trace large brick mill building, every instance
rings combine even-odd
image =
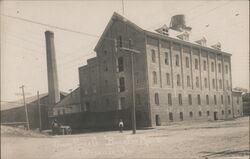
[[[236,98],[238,102],[233,102],[232,85],[231,62],[231,54],[221,51],[221,47],[220,42],[210,47],[204,37],[199,39],[193,40],[191,36],[191,27],[185,26],[185,18],[182,14],[172,17],[170,26],[164,25],[161,28],[151,31],[143,29],[117,13],[114,13],[98,42],[95,48],[97,56],[88,60],[86,65],[79,68],[80,92],[80,108],[70,108],[83,112],[100,112],[117,111],[132,108],[132,76],[131,51],[126,51],[126,48],[138,51],[140,53],[133,53],[134,59],[133,69],[134,73],[135,96],[137,125],[142,126],[146,126],[165,125],[169,122],[187,120],[210,120],[225,119],[239,116],[242,112],[242,102],[240,96]],[[65,109],[62,107],[55,107],[54,115],[60,115],[60,110]]]

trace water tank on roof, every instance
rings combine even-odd
[[[171,18],[171,27],[175,27],[180,25],[185,26],[185,16],[181,14],[182,15],[176,15]]]
[[[187,27],[186,25],[185,16],[182,14],[178,14],[180,15],[176,15],[171,18],[170,27],[170,28],[178,31],[182,31],[186,30],[187,31],[191,31],[191,27]]]

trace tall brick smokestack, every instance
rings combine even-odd
[[[54,104],[60,101],[60,95],[58,83],[57,69],[56,64],[56,59],[54,43],[54,33],[50,31],[46,31],[45,33],[46,45],[47,66],[48,87],[48,100],[49,104],[55,105]]]

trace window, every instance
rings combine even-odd
[[[124,77],[120,77],[119,80],[119,92],[124,92],[125,90],[125,78]]]
[[[107,72],[108,70],[108,66],[105,60],[103,62],[104,67],[102,68],[104,68],[104,72]]]
[[[217,105],[217,102],[216,95],[214,95],[214,104]]]
[[[188,96],[189,105],[192,105],[192,95],[190,93]]]
[[[203,70],[206,71],[206,68],[207,64],[205,60],[203,62]]]
[[[105,100],[106,107],[110,106],[109,105],[109,99],[107,97]]]
[[[118,72],[123,72],[124,70],[124,64],[123,57],[119,57],[118,60]]]
[[[97,92],[96,87],[95,83],[94,85],[93,83],[92,90],[94,94]]]
[[[169,56],[168,52],[165,52],[165,64],[168,65],[169,65]]]
[[[105,80],[105,87],[108,88],[108,80]]]
[[[201,99],[199,94],[198,93],[197,98],[198,105],[201,105]]]
[[[228,74],[228,64],[227,66],[226,64],[225,69],[226,74]]]
[[[219,62],[218,66],[218,70],[220,74],[221,72],[221,64]]]
[[[186,64],[186,68],[189,68],[189,58],[187,57],[185,58]]]
[[[159,105],[159,94],[157,93],[155,93],[155,104],[158,105]]]
[[[228,114],[231,114],[231,110],[228,110]]]
[[[179,66],[179,55],[176,55],[176,66]]]
[[[222,110],[221,114],[224,115],[224,110]]]
[[[136,104],[140,105],[141,103],[141,99],[139,94],[136,94]]]
[[[202,116],[202,112],[200,110],[199,112],[199,116],[201,117]]]
[[[212,86],[214,90],[215,88],[215,79],[212,79]]]
[[[191,76],[187,76],[187,87],[190,87],[191,86],[190,77]]]
[[[204,78],[204,83],[206,89],[208,86],[207,78]]]
[[[222,80],[220,78],[219,83],[219,88],[222,89]]]
[[[237,96],[237,104],[239,104],[239,96]]]
[[[211,115],[210,114],[209,110],[208,112],[207,110],[207,116]]]
[[[126,100],[125,102],[125,97],[121,97],[119,101],[119,110],[120,110],[124,108],[125,108],[125,104]]]
[[[104,50],[104,54],[106,57],[107,53],[107,50]]]
[[[157,74],[154,70],[153,72],[153,83],[156,84],[157,84]]]
[[[58,115],[60,115],[60,109],[58,109],[57,112]]]
[[[123,47],[123,45],[122,36],[119,36],[119,46],[122,47]]]
[[[211,72],[214,72],[214,62],[211,62]]]
[[[199,77],[196,77],[196,87],[199,88]]]
[[[90,111],[90,103],[89,102],[85,102],[86,110],[86,111]]]
[[[228,96],[228,104],[232,103],[230,101],[230,96]]]
[[[180,80],[180,76],[181,75],[177,74],[177,86],[180,86],[181,85]]]
[[[189,112],[189,115],[192,119],[193,115],[193,112]]]
[[[227,79],[226,82],[227,88],[229,91],[229,83]]]
[[[224,102],[223,95],[221,95],[221,104],[225,103]]]
[[[166,73],[166,79],[167,85],[170,85],[170,74],[168,73]]]
[[[168,105],[172,105],[172,98],[171,93],[168,93]]]
[[[209,105],[209,95],[206,95],[206,104]]]
[[[169,114],[169,121],[171,121],[172,123],[173,119],[173,113],[171,111]]]
[[[198,69],[198,59],[195,59],[195,69]]]
[[[182,105],[182,94],[178,94],[178,97],[179,105]]]
[[[180,120],[183,121],[183,112],[180,112]]]
[[[155,50],[151,50],[152,62],[155,63],[156,61],[156,57]]]

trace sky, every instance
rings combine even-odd
[[[54,32],[59,84],[60,91],[70,92],[68,90],[77,88],[79,83],[78,67],[85,65],[88,58],[95,57],[94,48],[112,15],[115,12],[123,14],[122,0],[93,0],[95,1],[84,0],[80,1],[54,0],[49,1],[41,0],[32,1],[28,0],[21,1],[9,0],[0,1],[0,9],[1,13],[0,17],[1,53],[1,101],[10,101],[20,99],[21,91],[20,86],[24,84],[26,96],[36,95],[37,91],[41,93],[47,92],[47,82],[45,40],[44,33],[47,29]],[[164,24],[169,25],[171,17],[176,14],[184,14],[186,18],[186,24],[192,27],[192,36],[198,39],[203,36],[207,38],[208,43],[214,44],[218,42],[222,43],[222,51],[231,53],[233,87],[249,88],[249,2],[245,0],[233,1],[187,1],[149,0],[145,1],[135,0],[124,0],[124,16],[142,28],[148,30],[152,30],[157,29]],[[66,31],[21,20],[8,17],[9,16],[16,17],[30,20],[71,30],[87,33],[95,36],[89,36],[82,34]]]

